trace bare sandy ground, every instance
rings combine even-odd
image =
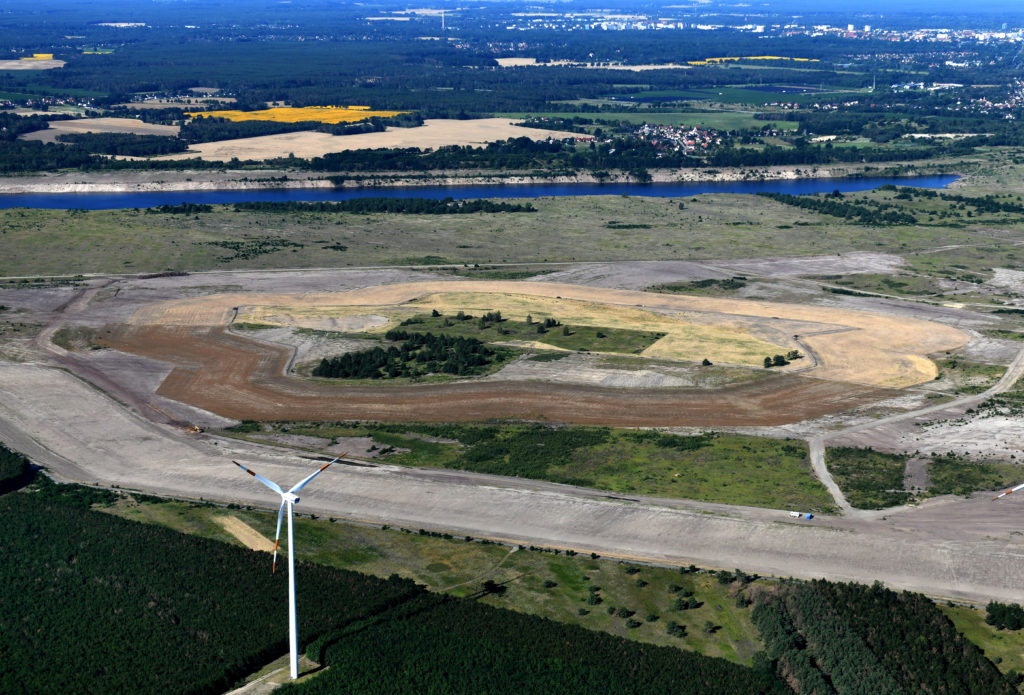
[[[35,140],[45,142],[56,142],[57,136],[64,134],[97,133],[123,133],[144,135],[177,136],[180,130],[179,126],[169,126],[146,123],[140,120],[125,118],[91,118],[67,120],[51,121],[49,128],[20,136],[25,140]]]
[[[167,171],[44,172],[27,175],[0,177],[0,193],[90,193],[187,190],[309,188],[330,188],[335,185],[314,172],[289,170],[260,170],[258,177],[250,170],[228,170],[212,172],[204,170]],[[496,171],[470,172],[449,171],[438,175],[411,175],[401,172],[378,172],[371,179],[347,180],[341,184],[346,187],[359,187],[492,185],[543,183],[599,183],[598,179],[586,172],[561,176],[534,176],[529,173]],[[738,168],[704,169],[650,169],[652,180],[657,183],[714,181],[789,180],[816,178],[841,178],[863,173],[864,165],[847,164],[808,169],[792,166],[765,167],[760,169]],[[628,172],[612,171],[604,182],[631,181]],[[515,135],[526,129],[516,127]],[[280,176],[286,176],[288,180],[281,181]]]
[[[1018,601],[1024,578],[1024,539],[1018,534],[1022,502],[1012,498],[993,505],[986,496],[970,500],[937,499],[919,508],[868,519],[819,518],[810,523],[792,523],[785,512],[655,499],[610,500],[606,493],[567,486],[453,471],[402,469],[377,464],[369,467],[334,466],[306,490],[299,508],[303,512],[406,527],[445,530],[455,533],[670,563],[744,569],[770,575],[870,582],[879,579],[889,586],[974,601]],[[0,364],[0,437],[64,478],[167,494],[276,508],[280,499],[230,464],[235,457],[275,481],[299,480],[310,471],[310,462],[256,445],[187,435],[142,420],[63,371],[29,365]]]
[[[705,279],[720,279],[740,275],[751,277],[783,278],[805,275],[869,273],[892,273],[905,262],[900,257],[889,253],[857,252],[839,255],[718,260],[714,261],[628,261],[575,264],[571,267],[526,280],[530,282],[552,282],[624,289],[644,289],[657,284]]]
[[[27,70],[45,70],[61,68],[66,64],[64,60],[0,60],[0,70],[16,70],[20,71]]]
[[[572,138],[572,133],[516,126],[514,120],[503,118],[467,120],[427,119],[423,126],[411,128],[390,128],[382,132],[340,136],[308,131],[213,142],[193,145],[188,152],[170,157],[180,159],[198,156],[210,161],[228,161],[233,158],[259,160],[294,155],[301,158],[317,157],[328,153],[360,149],[395,148],[414,147],[432,149],[448,145],[477,146],[514,137],[526,137],[536,140]]]
[[[967,342],[970,336],[952,327],[908,317],[824,307],[743,300],[680,296],[539,282],[487,281],[436,281],[371,287],[344,293],[314,293],[302,295],[245,293],[217,295],[160,303],[141,308],[131,321],[135,325],[216,327],[226,325],[238,306],[267,306],[296,308],[398,305],[429,294],[452,292],[504,293],[566,299],[644,309],[671,315],[692,312],[715,316],[719,322],[738,317],[755,320],[770,327],[773,322],[796,321],[823,324],[815,334],[800,334],[799,343],[814,352],[818,363],[810,373],[819,378],[884,387],[902,387],[933,380],[938,370],[926,355],[959,347]]]
[[[218,516],[213,519],[233,536],[247,547],[253,550],[269,552],[273,552],[274,548],[274,544],[265,537],[250,526],[236,517],[232,516]]]

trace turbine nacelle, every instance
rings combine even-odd
[[[294,504],[298,503],[300,499],[298,496],[291,492],[283,492],[282,495],[282,499],[291,503]]]

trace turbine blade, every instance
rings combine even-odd
[[[992,499],[997,500],[1000,498],[1010,494],[1023,488],[1024,488],[1024,483],[1007,490]]]
[[[232,462],[257,479],[269,488],[280,494],[284,494],[282,489],[275,483],[255,473],[236,461]]]
[[[286,505],[286,501],[282,500],[278,516],[273,555],[272,574],[276,572],[276,558],[280,536],[282,519],[284,511]]]
[[[333,460],[329,462],[300,482],[290,489],[288,492],[295,493],[299,491],[309,482],[328,467],[342,458],[347,454],[347,452],[340,455]]]

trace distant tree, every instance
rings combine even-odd
[[[686,633],[686,627],[674,621],[669,621],[666,625],[666,632],[670,635],[679,638],[685,637]]]

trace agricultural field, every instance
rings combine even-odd
[[[317,132],[303,131],[194,144],[187,153],[169,157],[183,159],[199,156],[204,160],[225,162],[234,159],[259,161],[287,157],[291,155],[301,158],[320,157],[327,153],[353,150],[413,147],[431,149],[454,145],[465,146],[481,146],[491,142],[521,137],[537,140],[560,139],[572,136],[563,132],[517,126],[514,120],[506,118],[482,118],[472,120],[426,119],[422,126],[407,128],[390,128],[384,131],[340,136]],[[364,111],[355,111],[350,121],[364,120],[370,116],[355,118],[359,114],[371,113]],[[215,112],[202,112],[208,115]]]
[[[276,107],[263,110],[248,111],[230,110],[221,110],[194,112],[188,112],[184,115],[194,118],[221,118],[233,121],[267,121],[288,123],[305,122],[317,122],[333,124],[356,122],[373,118],[388,118],[407,112],[374,110],[367,106],[315,106],[313,107]]]
[[[72,135],[86,133],[110,133],[144,135],[152,135],[174,137],[178,135],[179,127],[146,123],[139,120],[127,118],[85,118],[79,119],[52,121],[47,129],[24,135],[21,139],[45,142],[56,142],[59,135]]]

